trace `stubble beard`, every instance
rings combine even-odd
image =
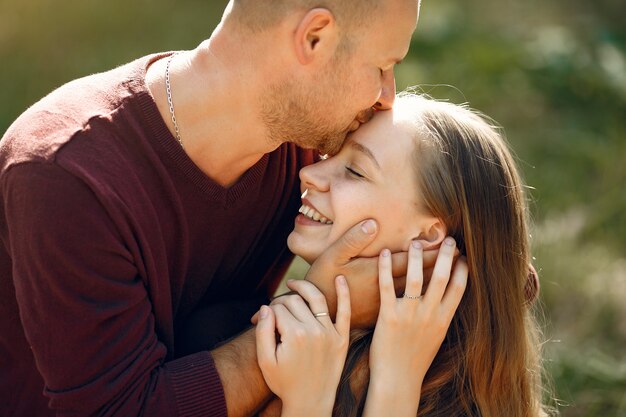
[[[332,115],[324,113],[323,105],[313,102],[314,94],[319,91],[305,91],[293,81],[279,85],[270,86],[261,107],[261,116],[267,131],[268,141],[277,146],[285,142],[290,142],[307,149],[316,149],[322,154],[334,154],[339,151],[348,133],[348,125],[342,125],[333,119]]]

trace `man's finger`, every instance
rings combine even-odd
[[[408,267],[408,252],[397,252],[392,254],[393,272],[393,277],[400,277],[405,275]],[[436,262],[437,257],[440,249],[435,249],[423,250],[423,266],[424,270],[428,270],[433,268]]]
[[[425,269],[429,269],[434,267],[436,262],[439,251],[439,248],[425,250],[423,250],[423,268]]]
[[[374,239],[378,230],[377,224],[375,220],[369,219],[354,226],[350,229],[323,253],[322,257],[334,259],[337,265],[344,265],[364,250]]]
[[[408,252],[397,252],[392,254],[392,272],[394,277],[401,277],[406,275],[408,264]],[[429,278],[435,265],[439,252],[439,248],[424,250],[423,253],[423,265],[425,277]],[[357,261],[363,261],[372,259],[372,263],[375,258],[361,258]],[[459,255],[458,249],[455,249],[455,258]]]
[[[276,365],[276,347],[275,324],[274,314],[270,308],[266,306],[262,306],[258,315],[259,319],[255,330],[257,354],[259,365],[262,369]]]
[[[408,252],[397,252],[392,254],[391,260],[392,262],[392,273],[394,278],[399,277],[406,276],[408,264]]]
[[[408,261],[408,252],[396,252],[391,255],[392,259],[392,273],[394,278],[406,276]],[[364,271],[362,272],[373,271],[372,276],[378,268],[378,255],[373,257],[360,257],[352,259],[349,264],[357,271]]]
[[[349,337],[350,327],[351,310],[349,288],[346,280],[344,276],[338,276],[335,281],[335,286],[337,294],[338,300],[335,326],[337,333],[343,336]]]
[[[432,249],[424,250],[423,257],[423,264],[424,270],[432,270],[436,263],[440,248],[436,248]],[[460,255],[460,251],[455,246],[454,256],[455,258]]]

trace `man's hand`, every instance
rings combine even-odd
[[[306,276],[306,280],[310,281],[317,286],[326,298],[330,312],[334,316],[336,309],[337,299],[333,283],[334,277],[341,275],[345,276],[350,286],[352,313],[351,327],[362,328],[373,328],[377,318],[380,304],[378,277],[378,257],[366,258],[356,257],[368,246],[374,241],[378,231],[377,223],[371,219],[362,222],[352,227],[314,262]],[[404,288],[408,257],[406,252],[399,252],[392,255],[394,283],[397,293],[401,294]],[[424,275],[427,283],[437,258],[438,249],[424,251]]]
[[[213,358],[223,386],[227,409],[229,417],[240,417],[254,415],[266,402],[272,398],[272,394],[263,377],[257,361],[255,335],[255,329],[252,328],[211,351]]]

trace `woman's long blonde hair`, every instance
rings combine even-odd
[[[465,107],[437,101],[410,92],[398,95],[395,106],[403,106],[402,112],[409,110],[415,121],[415,167],[420,200],[426,212],[444,221],[449,234],[455,238],[462,254],[466,256],[469,267],[468,286],[444,342],[424,380],[418,416],[536,417],[547,414],[542,402],[542,370],[540,352],[539,329],[532,311],[536,288],[529,276],[530,255],[527,204],[525,190],[513,158],[502,135],[481,116]],[[362,377],[372,332],[361,332],[353,340],[337,397],[335,416],[348,416],[361,414],[367,384],[356,384],[361,387],[355,393],[355,379]]]

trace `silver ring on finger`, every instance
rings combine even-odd
[[[318,313],[315,313],[314,316],[315,317],[317,318],[325,316],[329,316],[329,312],[322,312]]]
[[[422,299],[423,296],[422,295],[416,296],[412,296],[405,293],[403,294],[403,298],[407,298],[413,300],[417,300]]]

